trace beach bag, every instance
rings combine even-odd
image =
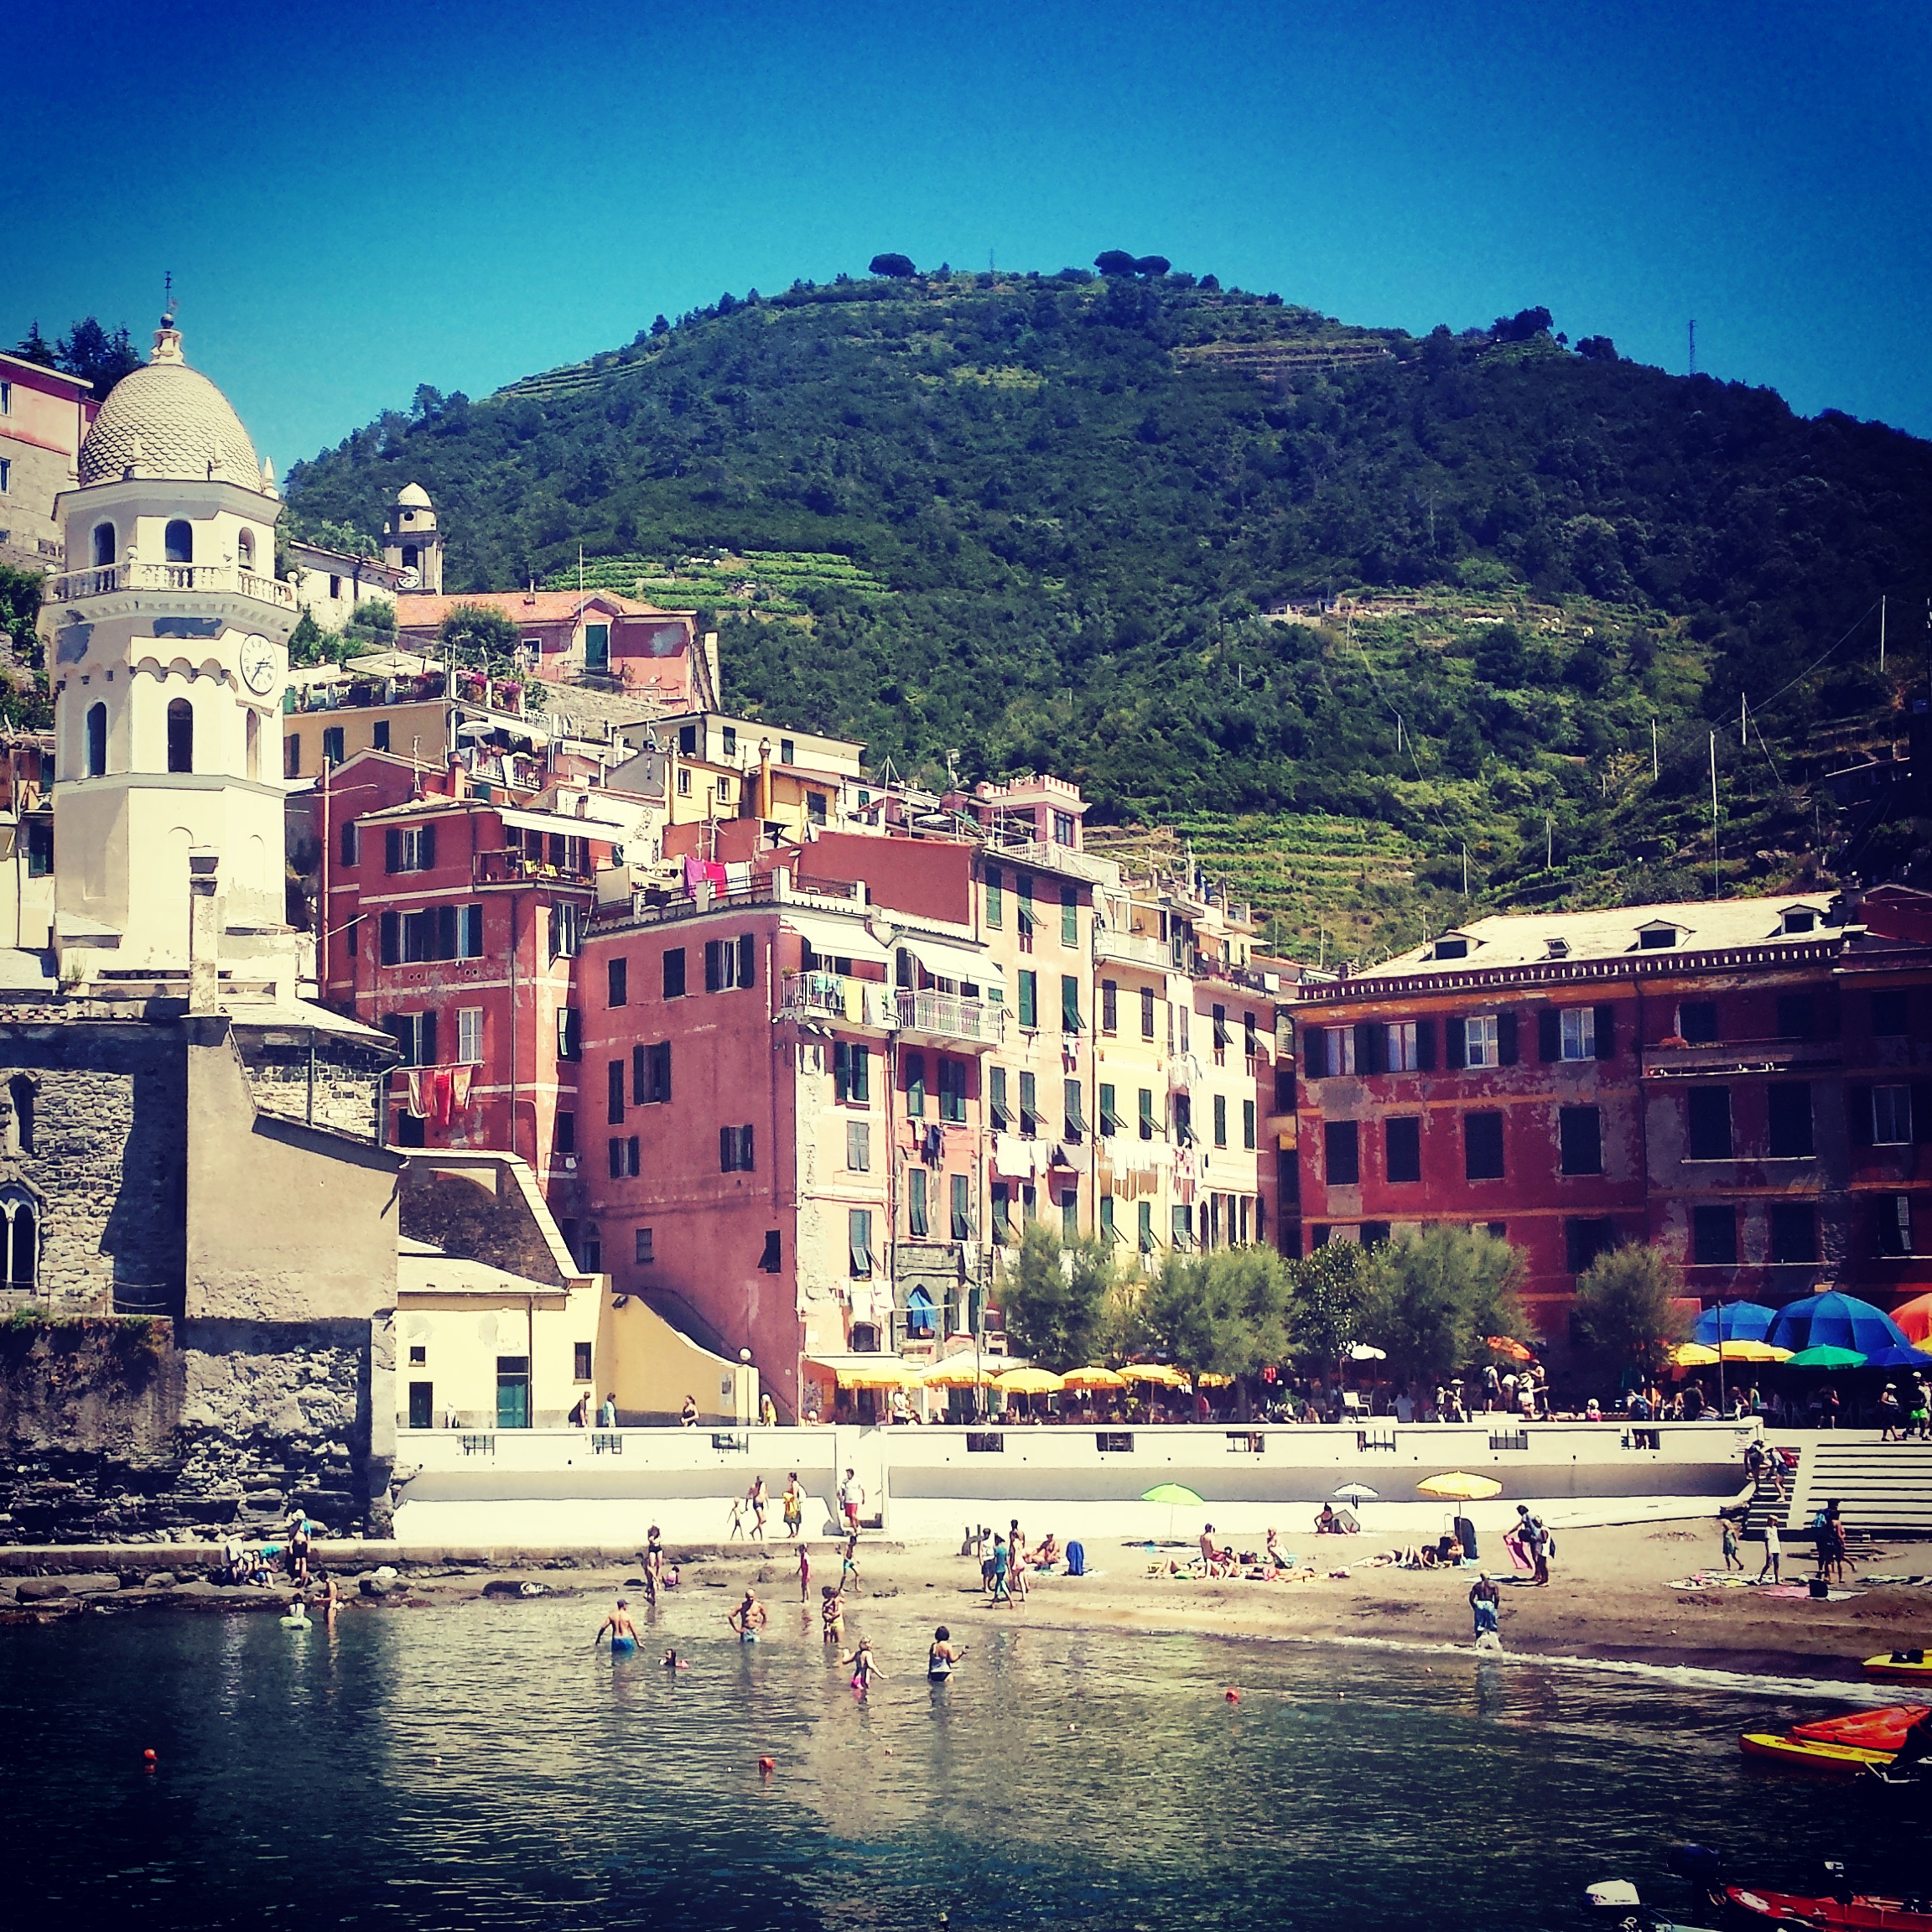
[[[1084,1576],[1084,1552],[1083,1544],[1077,1540],[1067,1544],[1066,1551],[1067,1575],[1077,1577]]]

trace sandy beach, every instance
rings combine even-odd
[[[1869,1577],[1932,1575],[1932,1546],[1909,1542],[1878,1545],[1848,1569],[1843,1596],[1823,1601],[1754,1587],[1672,1588],[1673,1583],[1723,1570],[1716,1523],[1683,1522],[1563,1530],[1548,1587],[1501,1581],[1501,1636],[1509,1652],[1857,1681],[1862,1659],[1885,1650],[1932,1644],[1932,1588],[1868,1581]],[[979,1587],[978,1562],[953,1546],[861,1540],[860,1586],[848,1606],[847,1629],[863,1630],[868,1604],[922,1595],[957,1633],[1001,1622],[1047,1627],[1091,1626],[1304,1641],[1375,1639],[1420,1645],[1471,1644],[1470,1569],[1420,1572],[1368,1565],[1382,1540],[1284,1535],[1283,1548],[1322,1567],[1307,1580],[1214,1580],[1150,1575],[1155,1561],[1186,1561],[1192,1549],[1088,1542],[1086,1576],[1038,1576],[1024,1603],[993,1607]],[[551,1593],[604,1600],[626,1589],[638,1610],[637,1561],[603,1552],[582,1555],[447,1553],[404,1559],[384,1596],[363,1596],[359,1578],[383,1560],[363,1545],[319,1549],[318,1568],[335,1567],[351,1615],[383,1613],[475,1597],[494,1581],[493,1607],[514,1615],[520,1602],[504,1585],[528,1580]],[[276,1607],[280,1590],[226,1589],[189,1577],[159,1589],[122,1569],[119,1588],[96,1594],[76,1575],[71,1595],[38,1602],[26,1577],[0,1583],[0,1623],[99,1609],[119,1614],[171,1606],[214,1611]],[[798,1594],[792,1545],[667,1546],[683,1570],[680,1601],[714,1598],[719,1619],[748,1581],[775,1609],[796,1607]],[[839,1573],[836,1545],[813,1544],[812,1596]],[[1801,1586],[1813,1571],[1808,1550],[1786,1550],[1784,1577]],[[1490,1540],[1483,1569],[1508,1579],[1499,1542]],[[1748,1574],[1756,1574],[1762,1546],[1746,1545]]]

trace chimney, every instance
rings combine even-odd
[[[219,853],[213,848],[195,848],[189,853],[190,902],[190,1013],[210,1015],[218,1010],[218,958],[217,901]]]

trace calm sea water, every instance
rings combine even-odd
[[[397,1928],[917,1928],[1213,1926],[1566,1927],[1587,1923],[1581,1888],[1616,1875],[1688,1913],[1691,1896],[1662,1877],[1667,1845],[1685,1837],[1724,1846],[1742,1873],[1805,1879],[1825,1855],[1883,1859],[1898,1827],[1862,1793],[1745,1767],[1737,1731],[1828,1706],[1550,1667],[1354,1649],[1067,1632],[1002,1623],[938,1591],[860,1606],[887,1676],[862,1702],[782,1595],[766,1642],[741,1649],[723,1628],[725,1593],[704,1590],[667,1606],[630,1659],[589,1650],[602,1602],[547,1600],[345,1614],[335,1633],[289,1633],[272,1618],[150,1613],[0,1632],[0,1789],[8,1910],[16,1923],[222,1929],[296,1923]],[[925,1682],[924,1643],[941,1617],[974,1651],[949,1685]],[[695,1667],[671,1677],[657,1659],[673,1643]]]

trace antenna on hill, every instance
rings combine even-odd
[[[1878,667],[1882,676],[1884,673],[1886,665],[1887,643],[1887,597],[1882,594],[1881,603],[1880,647]]]
[[[1696,371],[1696,324],[1693,317],[1688,323],[1689,361],[1689,374],[1694,377]]]
[[[1713,899],[1721,898],[1721,884],[1719,870],[1719,808],[1716,749],[1716,734],[1714,729],[1710,733],[1710,767],[1711,787],[1713,860]]]

